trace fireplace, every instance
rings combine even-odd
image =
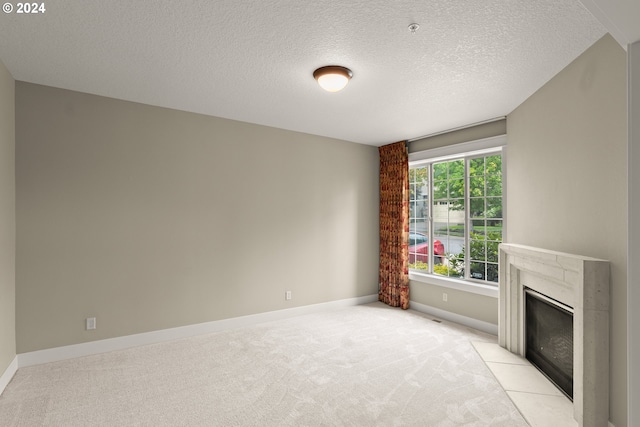
[[[546,296],[527,288],[525,292],[525,357],[573,401],[573,309]]]
[[[527,345],[526,318],[527,294],[532,291],[546,299],[573,309],[572,326],[573,373],[572,386],[574,417],[579,426],[599,427],[607,425],[609,413],[609,262],[597,259],[520,245],[502,243],[500,247],[499,270],[499,344],[513,353],[526,357]],[[570,341],[564,340],[564,347]]]

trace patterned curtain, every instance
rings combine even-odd
[[[379,291],[379,300],[391,306],[409,309],[408,249],[409,233],[409,201],[408,154],[405,141],[379,147],[380,163],[380,244]]]

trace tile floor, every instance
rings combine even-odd
[[[536,369],[528,360],[516,355],[501,347],[497,343],[479,342],[472,343],[479,354],[528,423],[533,427],[577,427],[578,423],[573,418],[573,403]]]

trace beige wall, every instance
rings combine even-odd
[[[627,395],[626,382],[627,201],[626,66],[625,52],[608,34],[551,80],[507,117],[508,152],[507,177],[508,238],[509,242],[607,259],[611,261],[611,377],[610,420],[618,427],[626,426]]]
[[[409,147],[409,152],[412,153],[462,143],[506,134],[506,119],[501,119],[490,122],[457,130],[415,140],[410,142]]]
[[[363,145],[25,83],[16,82],[17,199],[17,345],[19,353],[106,338],[367,295],[377,294],[378,240],[378,148]],[[84,331],[84,318],[97,316],[97,330]],[[285,290],[292,290],[293,300],[284,301]]]
[[[16,356],[15,322],[15,237],[16,233],[15,216],[15,116],[14,103],[15,84],[14,80],[4,65],[0,61],[0,376]]]
[[[481,321],[497,325],[498,321],[498,299],[496,298],[472,293],[466,291],[443,287],[434,284],[411,280],[410,283],[410,301],[422,304]],[[443,301],[443,293],[447,293],[447,302]]]
[[[493,297],[485,296],[449,288],[445,288],[432,283],[427,283],[420,281],[410,280],[410,300],[419,303],[464,316],[494,324],[498,323],[498,299]],[[506,120],[503,119],[488,123],[413,141],[409,145],[409,152],[411,153],[502,135],[506,134]],[[447,302],[443,301],[442,294],[447,293]]]

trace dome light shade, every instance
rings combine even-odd
[[[323,89],[330,92],[336,92],[342,90],[347,84],[353,74],[351,70],[341,66],[325,66],[314,71],[313,75]]]

